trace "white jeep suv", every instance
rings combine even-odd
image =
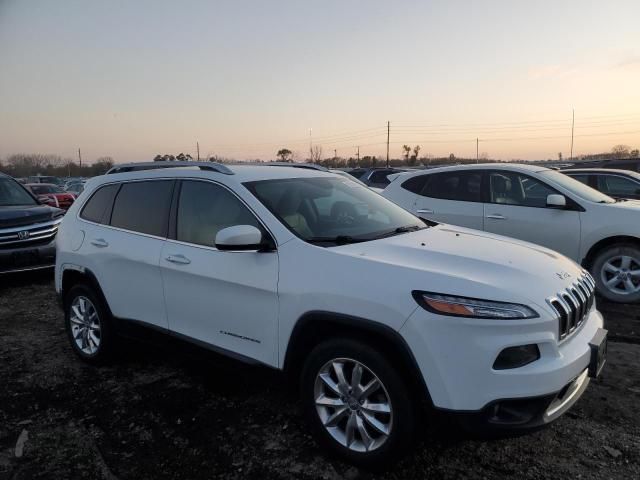
[[[640,302],[640,201],[615,200],[560,172],[542,167],[517,164],[480,164],[437,168],[392,176],[392,183],[382,192],[383,196],[422,218],[486,231],[527,241],[550,248],[574,260],[590,271],[595,280],[598,292],[611,301],[629,303]]]
[[[61,298],[71,346],[80,358],[97,364],[113,354],[116,333],[140,324],[245,361],[285,370],[300,381],[302,404],[319,442],[352,462],[369,467],[380,467],[411,447],[419,415],[425,405],[450,413],[468,426],[508,432],[537,428],[559,417],[582,395],[592,377],[597,376],[605,360],[606,332],[594,302],[594,281],[584,269],[565,257],[541,247],[477,231],[448,226],[429,227],[418,218],[366,188],[334,174],[307,169],[172,163],[117,166],[116,172],[92,179],[64,218],[58,234],[55,286]]]

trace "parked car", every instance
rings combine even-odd
[[[64,190],[65,191],[72,194],[76,197],[84,190],[84,186],[86,182],[82,181],[83,182],[78,182],[70,183],[65,185]]]
[[[596,281],[599,293],[611,301],[627,303],[640,301],[640,204],[635,202],[619,202],[562,173],[542,167],[517,164],[487,164],[450,167],[399,175],[383,192],[384,196],[417,215],[436,222],[444,222],[524,240],[550,248],[565,255],[589,269]]]
[[[617,199],[640,199],[640,173],[628,170],[605,169],[588,168],[590,169],[573,169],[561,170],[561,172],[605,194]]]
[[[80,200],[71,206],[60,227],[55,287],[61,298],[71,347],[82,360],[98,364],[115,353],[116,332],[143,325],[242,360],[284,370],[300,383],[301,403],[317,441],[349,461],[368,467],[384,466],[412,447],[420,410],[424,403],[447,413],[472,428],[503,432],[525,431],[550,423],[564,413],[578,399],[605,362],[606,333],[594,302],[595,283],[589,274],[572,261],[545,248],[473,230],[449,226],[427,227],[420,219],[368,189],[333,174],[312,169],[174,162],[170,169],[142,164],[90,180]]]
[[[63,180],[58,177],[52,176],[36,175],[34,176],[29,176],[26,183],[29,184],[42,183],[49,184],[53,184],[58,186],[62,186],[64,184]]]
[[[75,200],[75,195],[64,191],[61,187],[53,184],[37,183],[33,184],[27,184],[26,187],[42,202],[52,206],[66,210],[72,205]]]
[[[59,209],[40,204],[36,198],[19,183],[9,176],[0,173],[0,274],[11,272],[53,268],[55,260],[55,236],[64,212]]]
[[[632,158],[628,159],[607,159],[599,160],[581,161],[562,167],[566,169],[602,168],[607,169],[629,170],[631,171],[640,172],[640,158]]]
[[[409,171],[409,169],[397,168],[373,167],[375,168],[358,168],[348,171],[349,174],[363,182],[368,186],[380,189],[384,189],[390,182],[388,177],[393,174]]]

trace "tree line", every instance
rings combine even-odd
[[[8,174],[14,177],[25,177],[39,175],[43,175],[61,177],[90,177],[106,173],[114,164],[113,158],[108,156],[100,157],[91,163],[82,165],[68,158],[64,158],[60,156],[51,154],[29,154],[21,153],[9,155],[5,160],[0,159],[0,171]]]

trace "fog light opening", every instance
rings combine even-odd
[[[537,344],[530,344],[519,346],[509,347],[502,350],[494,362],[493,367],[494,370],[503,370],[517,368],[524,366],[537,360],[540,358],[540,352]]]

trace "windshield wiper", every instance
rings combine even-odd
[[[342,245],[363,242],[370,239],[359,239],[346,235],[338,235],[333,237],[313,237],[306,239],[306,241],[313,244],[322,243],[333,243],[337,245]]]
[[[414,225],[410,225],[408,226],[404,226],[398,227],[390,231],[385,232],[370,239],[371,240],[384,238],[400,234],[407,233],[420,230],[427,228],[426,226]]]

